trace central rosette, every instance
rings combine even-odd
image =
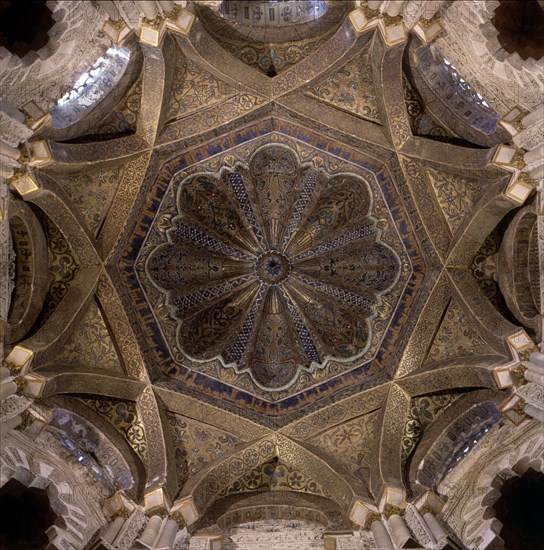
[[[369,181],[358,175],[347,173],[331,175],[308,164],[302,164],[292,149],[277,145],[266,145],[256,150],[247,166],[240,163],[233,168],[224,168],[218,174],[202,173],[194,174],[177,184],[176,213],[166,234],[167,240],[153,249],[146,261],[147,276],[165,296],[170,315],[177,325],[176,339],[179,350],[191,362],[221,361],[221,365],[249,375],[262,389],[272,390],[290,387],[302,372],[311,373],[332,361],[346,361],[362,357],[370,342],[377,308],[399,278],[400,260],[393,249],[382,242],[377,218],[372,216],[373,198]]]
[[[262,254],[257,260],[255,267],[256,273],[258,277],[264,284],[275,285],[282,283],[289,276],[290,268],[289,259],[283,254],[275,251],[271,251]]]

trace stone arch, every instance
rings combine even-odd
[[[500,115],[492,109],[483,105],[477,98],[466,92],[452,77],[448,70],[448,66],[441,63],[442,54],[433,44],[429,45],[422,44],[418,39],[414,39],[409,49],[413,79],[417,90],[433,114],[457,135],[471,143],[484,147],[489,147],[508,140],[508,135],[502,127],[498,125]]]
[[[99,414],[75,398],[68,396],[56,396],[40,401],[40,406],[53,409],[53,419],[50,425],[60,430],[66,431],[68,436],[72,435],[75,440],[80,434],[76,433],[72,434],[67,428],[71,417],[86,426],[87,432],[84,439],[92,446],[91,450],[99,462],[111,472],[118,485],[118,489],[125,491],[128,497],[138,500],[142,494],[145,485],[146,475],[145,467],[140,458],[129,445],[125,439]]]
[[[30,329],[41,311],[47,290],[47,265],[48,257],[47,244],[43,230],[34,213],[24,201],[14,198],[9,204],[9,219],[12,242],[16,256],[16,273],[15,288],[6,329],[6,340],[8,344],[21,340]]]
[[[542,291],[538,277],[539,269],[538,265],[539,257],[537,238],[537,221],[538,217],[536,200],[532,204],[520,210],[506,229],[500,251],[499,262],[504,267],[499,274],[499,286],[509,309],[518,320],[525,326],[533,330],[538,342],[542,331],[542,313],[540,303],[540,296]]]
[[[405,477],[412,493],[417,494],[425,489],[432,490],[438,486],[447,467],[446,462],[459,449],[464,447],[468,439],[487,425],[491,425],[500,418],[498,406],[504,397],[502,392],[492,389],[474,390],[465,395],[447,409],[424,434],[408,462],[405,472]],[[409,484],[410,479],[416,480],[416,484]]]
[[[70,113],[65,113],[70,107],[65,105],[56,105],[50,110],[53,118],[53,124],[43,128],[42,136],[50,140],[68,141],[83,136],[110,114],[124,99],[141,74],[143,61],[141,47],[137,40],[135,35],[130,35],[123,43],[123,48],[127,50],[130,58],[118,81],[114,83],[112,88],[107,91],[105,95],[86,107],[76,116],[70,117]],[[89,72],[94,63],[103,56],[98,57],[91,61],[84,71]],[[59,121],[64,121],[61,125]]]
[[[216,495],[230,483],[238,479],[245,473],[269,460],[276,458],[281,459],[310,477],[319,480],[330,489],[329,498],[338,505],[344,516],[349,517],[353,506],[358,501],[373,503],[365,486],[341,467],[319,457],[306,447],[280,434],[272,434],[235,451],[222,460],[210,464],[189,480],[178,496],[178,502],[191,498],[199,517],[203,516],[216,499]]]
[[[501,480],[518,475],[514,468],[519,472],[525,472],[531,465],[538,466],[542,472],[542,458],[544,454],[544,442],[541,425],[535,421],[528,421],[517,427],[510,425],[495,425],[466,458],[463,467],[453,470],[438,486],[438,493],[449,496],[443,511],[443,518],[469,548],[485,547],[493,541],[501,545],[500,532],[501,526],[491,509],[500,495]]]
[[[10,90],[6,89],[5,100],[22,109],[33,119],[37,119],[48,111],[62,94],[70,78],[75,78],[80,70],[85,70],[88,60],[97,58],[107,47],[111,40],[101,32],[103,23],[107,20],[107,13],[90,1],[75,11],[66,0],[54,0],[48,4],[56,22],[48,33],[50,37],[46,45],[37,51],[30,51],[22,59],[6,50],[0,54],[8,67],[6,72],[12,82],[21,80],[26,73],[28,77],[24,92],[20,94],[17,86]],[[83,42],[80,39],[81,35],[87,39]]]
[[[444,12],[445,34],[437,39],[437,46],[444,55],[458,67],[461,72],[474,86],[478,86],[481,92],[496,111],[503,115],[517,104],[530,111],[538,107],[541,102],[541,85],[537,79],[542,66],[542,59],[537,63],[522,62],[518,54],[506,54],[502,60],[496,52],[502,49],[496,37],[496,32],[491,21],[496,8],[500,3],[495,0],[487,0],[483,2],[452,2]],[[520,84],[512,86],[512,81]]]
[[[87,500],[74,496],[79,490],[80,481],[75,473],[66,468],[66,463],[59,459],[58,464],[53,461],[52,456],[58,456],[59,450],[53,441],[48,440],[46,446],[54,446],[51,453],[39,448],[30,449],[31,442],[27,441],[25,435],[12,433],[4,442],[3,454],[0,458],[1,463],[12,471],[12,477],[28,486],[36,486],[45,490],[51,504],[55,503],[57,518],[54,525],[50,527],[47,533],[51,540],[57,538],[66,541],[74,547],[83,547],[103,521],[101,514],[97,517],[96,511],[89,507]],[[91,484],[87,484],[87,490],[91,489]],[[44,437],[42,442],[48,438]]]

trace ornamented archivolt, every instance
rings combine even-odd
[[[381,296],[390,292],[400,276],[401,260],[393,249],[381,241],[380,224],[386,223],[384,212],[375,212],[369,178],[349,173],[330,175],[302,162],[290,148],[275,145],[260,147],[252,156],[248,166],[238,164],[232,169],[223,168],[219,173],[197,173],[180,182],[177,192],[176,212],[167,233],[167,241],[155,247],[146,261],[147,276],[165,295],[170,314],[176,321],[177,346],[188,359],[199,362],[219,359],[225,367],[248,373],[263,390],[285,389],[294,383],[300,372],[321,369],[331,360],[343,362],[370,357],[372,323],[382,302]]]
[[[315,481],[299,470],[281,462],[276,459],[272,459],[247,472],[228,486],[220,491],[219,496],[224,497],[230,495],[242,493],[262,491],[290,491],[313,494],[321,496],[329,496],[327,492]]]

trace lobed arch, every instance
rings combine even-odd
[[[298,469],[309,477],[320,480],[322,484],[330,489],[329,497],[339,508],[346,517],[350,516],[354,505],[361,501],[373,504],[365,486],[340,466],[331,463],[330,459],[325,460],[306,447],[280,434],[272,434],[239,448],[222,460],[210,464],[187,482],[178,496],[177,501],[192,500],[199,517],[204,516],[209,508],[216,500],[218,493],[245,473],[269,460],[277,458]]]
[[[42,432],[39,444],[16,432],[12,432],[3,441],[3,451],[0,461],[2,468],[2,478],[14,478],[25,485],[45,490],[57,518],[54,525],[49,528],[48,535],[51,539],[58,538],[70,547],[84,547],[96,530],[105,520],[103,513],[97,504],[107,494],[90,478],[86,480],[85,491],[81,491],[81,472],[77,472],[79,465],[67,468],[67,462],[61,458],[62,451],[58,442],[49,434]]]
[[[544,443],[541,424],[536,421],[530,420],[517,427],[509,424],[495,426],[468,455],[463,468],[455,469],[438,485],[438,494],[448,494],[448,499],[442,514],[443,518],[469,548],[484,547],[493,541],[502,542],[499,536],[501,525],[494,517],[493,506],[500,496],[500,488],[504,480],[514,476],[522,475],[530,468],[543,472]]]
[[[442,478],[447,467],[446,462],[449,457],[453,456],[457,449],[463,448],[467,440],[485,426],[495,422],[501,417],[498,407],[505,395],[497,389],[477,389],[464,395],[447,409],[425,432],[405,466],[404,475],[409,491],[416,496],[426,490],[435,490]],[[463,433],[463,428],[466,432],[464,437],[457,435]]]
[[[124,491],[128,497],[136,501],[140,499],[144,490],[146,479],[146,471],[141,459],[116,429],[98,413],[74,397],[66,395],[59,395],[40,400],[39,407],[52,410],[51,428],[72,439],[76,439],[80,435],[77,430],[82,429],[86,430],[84,440],[89,445],[88,452],[92,452],[98,463],[109,471],[116,485],[113,489]],[[75,424],[75,432],[73,423],[79,423],[80,427]]]

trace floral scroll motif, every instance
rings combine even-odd
[[[170,316],[177,322],[177,344],[185,355],[195,362],[219,358],[226,367],[249,373],[257,385],[269,391],[289,387],[302,371],[312,372],[330,360],[344,361],[361,356],[370,344],[373,320],[384,295],[394,286],[400,274],[400,261],[395,251],[380,240],[379,220],[372,216],[373,197],[368,180],[355,174],[343,173],[330,176],[310,165],[302,165],[294,151],[285,146],[271,145],[257,149],[248,164],[222,169],[219,174],[198,173],[186,178],[178,186],[177,215],[172,218],[166,241],[155,247],[146,260],[147,275],[156,287],[165,294]]]

